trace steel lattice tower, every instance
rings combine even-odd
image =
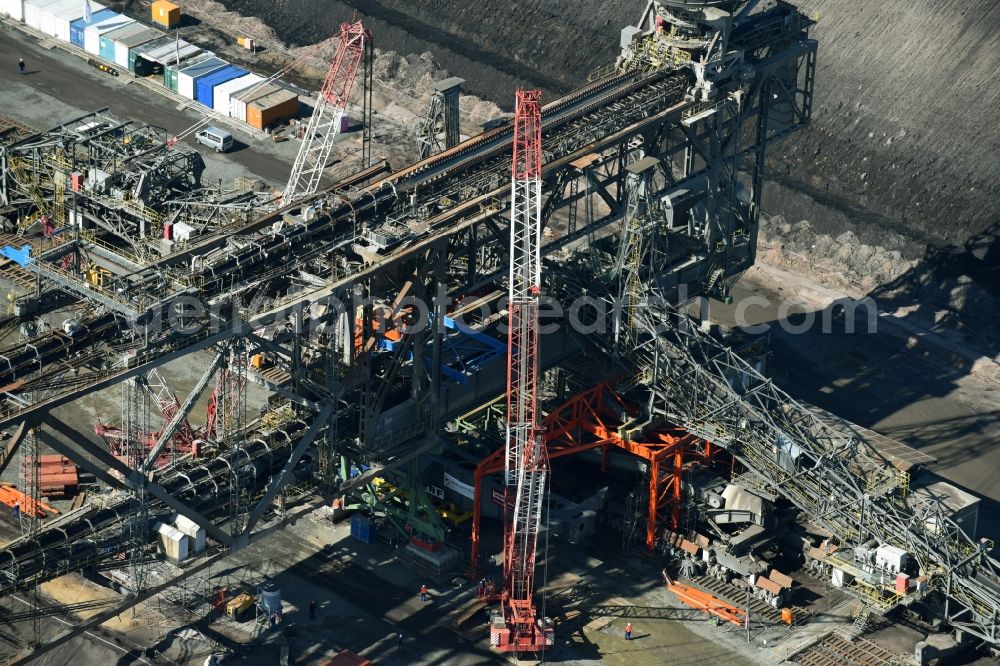
[[[306,128],[299,152],[283,195],[283,200],[287,204],[316,192],[332,150],[333,143],[339,132],[357,72],[363,61],[368,62],[365,57],[371,48],[372,34],[357,21],[342,24],[339,47],[315,104],[314,111]]]
[[[505,476],[508,509],[505,514],[503,626],[495,621],[490,631],[493,644],[505,650],[534,652],[543,649],[551,633],[537,627],[533,599],[536,551],[545,494],[547,470],[537,408],[538,358],[538,320],[541,279],[541,116],[540,91],[518,90],[516,101],[512,173],[508,308],[509,316],[508,347],[507,417]]]
[[[21,490],[25,498],[24,505],[20,507],[18,518],[22,534],[26,538],[30,539],[36,536],[40,528],[38,513],[40,496],[39,445],[35,429],[30,429],[25,436],[25,440],[21,446],[20,467],[19,471]],[[30,622],[30,645],[35,646],[39,640],[39,616],[37,612],[39,600],[38,582],[32,581],[27,591],[28,601],[32,612]]]
[[[227,367],[220,369],[219,374],[217,430],[219,441],[229,448],[229,463],[231,471],[230,489],[230,532],[234,537],[242,533],[247,511],[246,499],[243,487],[246,480],[244,477],[248,463],[244,450],[246,419],[246,397],[247,375],[249,362],[245,341],[241,338],[235,338],[230,346],[230,354]]]
[[[122,385],[122,429],[124,436],[124,461],[129,468],[141,472],[146,458],[148,441],[151,423],[151,396],[145,385],[145,377],[134,377]],[[148,507],[146,491],[141,485],[131,488],[135,510],[130,515],[127,526],[129,549],[129,574],[133,591],[138,594],[145,587],[146,577],[146,549],[148,541]]]

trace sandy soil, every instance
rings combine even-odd
[[[271,73],[282,71],[282,78],[295,82],[309,91],[317,90],[326,74],[338,43],[338,37],[333,35],[308,46],[290,47],[259,18],[241,15],[212,0],[192,0],[184,5],[184,12],[200,24],[181,30],[186,39],[211,48],[231,61],[243,64],[258,72]],[[374,124],[373,157],[389,159],[396,167],[413,161],[417,155],[417,133],[430,105],[432,84],[451,75],[439,65],[429,52],[402,56],[395,51],[377,48],[373,52],[373,90]],[[501,115],[499,106],[470,95],[463,95],[460,103],[462,132],[468,135],[480,132],[482,124]],[[348,165],[357,160],[357,142],[360,138],[360,131],[356,136],[335,148],[336,154]],[[351,116],[359,118],[362,88],[357,82],[352,92]],[[236,37],[253,37],[259,50],[251,53],[236,45]]]

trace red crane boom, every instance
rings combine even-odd
[[[339,46],[314,106],[314,111],[306,128],[301,146],[283,195],[285,204],[310,196],[317,191],[341,125],[358,70],[364,59],[366,50],[371,48],[372,34],[358,21],[341,24]]]
[[[509,314],[506,453],[505,462],[505,493],[504,585],[502,595],[502,615],[495,616],[491,626],[491,642],[495,647],[512,652],[538,652],[553,641],[553,631],[536,617],[533,598],[536,551],[546,487],[547,468],[537,407],[538,349],[538,316],[541,287],[541,117],[540,90],[518,90],[516,100],[512,174],[508,310]]]

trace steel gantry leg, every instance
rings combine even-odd
[[[93,474],[102,481],[113,487],[123,488],[131,486],[142,485],[139,472],[128,467],[99,445],[92,442],[57,418],[50,416],[44,421],[75,446],[70,446],[58,438],[42,433],[42,439],[47,444]],[[172,496],[159,484],[152,481],[144,484],[147,492],[205,529],[207,534],[218,542],[228,546],[232,543],[233,538],[207,518]],[[118,472],[125,481],[119,479],[110,474],[109,469]]]
[[[264,496],[251,511],[244,530],[244,534],[249,534],[264,512],[270,505],[278,493],[291,477],[292,473],[302,456],[321,430],[325,427],[334,411],[335,403],[331,401],[324,406],[306,433],[292,451],[287,462],[280,472],[272,479]]]

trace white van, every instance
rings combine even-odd
[[[196,133],[195,137],[197,142],[208,147],[212,148],[217,152],[227,152],[233,145],[233,138],[231,134],[223,130],[213,127],[206,127]]]

